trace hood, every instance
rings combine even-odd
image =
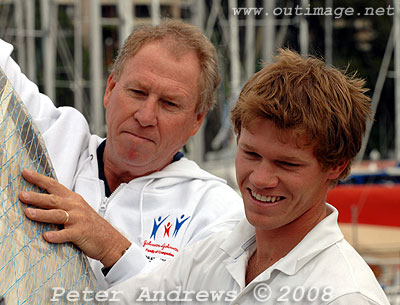
[[[186,158],[181,158],[181,159],[170,164],[160,171],[155,172],[149,175],[141,177],[134,179],[136,182],[144,180],[152,180],[157,181],[157,188],[170,187],[188,180],[196,179],[205,180],[212,180],[226,184],[226,180],[211,174],[206,171],[202,169],[193,161],[189,160]]]
[[[216,176],[200,168],[195,162],[183,157],[178,161],[171,163],[161,170],[153,173],[149,175],[144,176],[133,179],[132,182],[144,182],[148,187],[152,182],[148,183],[148,181],[156,181],[157,185],[152,186],[157,188],[170,187],[192,179],[209,180],[226,184],[226,180]],[[89,148],[90,153],[94,156],[94,161],[96,168],[92,169],[97,173],[97,166],[96,149],[104,139],[99,137],[93,134],[90,141]]]

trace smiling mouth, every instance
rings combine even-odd
[[[250,189],[251,196],[255,199],[262,202],[267,203],[276,203],[286,198],[282,196],[266,196],[259,194],[254,191]]]

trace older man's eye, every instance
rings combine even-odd
[[[163,104],[168,107],[173,108],[178,107],[178,105],[176,103],[169,100],[162,100]]]
[[[133,94],[138,95],[145,95],[145,92],[141,90],[137,89],[132,89],[130,90]]]

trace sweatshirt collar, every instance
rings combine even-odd
[[[105,140],[101,142],[96,151],[98,163],[98,173],[99,179],[103,181],[105,186],[105,196],[108,197],[111,195],[111,192],[107,181],[105,176],[104,169],[104,163],[103,158],[106,142],[106,140]],[[173,157],[173,159],[171,163],[178,161],[185,156],[182,152],[178,151]]]

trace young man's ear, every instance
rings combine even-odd
[[[329,172],[330,172],[328,177],[329,179],[334,180],[338,178],[345,169],[347,166],[349,162],[349,160],[347,160],[342,163],[330,169]]]

